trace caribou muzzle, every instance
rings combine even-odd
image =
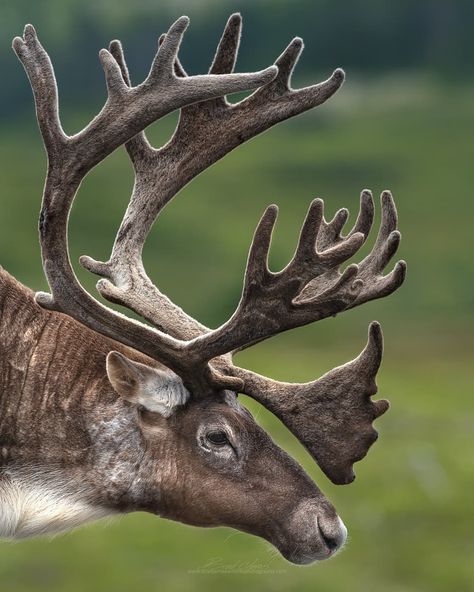
[[[343,546],[347,538],[347,530],[344,524],[332,506],[328,502],[323,509],[318,501],[309,499],[299,503],[294,510],[269,540],[287,560],[295,564],[302,565],[324,560],[334,556]]]

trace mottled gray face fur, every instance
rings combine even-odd
[[[147,509],[168,518],[199,526],[230,526],[263,537],[277,547],[286,558],[296,563],[304,563],[327,558],[341,547],[346,537],[345,527],[332,506],[299,465],[272,441],[268,434],[256,423],[248,410],[239,403],[235,394],[229,391],[222,392],[221,396],[198,399],[190,398],[179,377],[131,361],[118,353],[110,353],[107,362],[108,376],[116,391],[129,402],[137,406],[138,421],[146,443],[147,454],[154,459],[159,494]]]

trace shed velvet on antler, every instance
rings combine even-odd
[[[369,399],[376,392],[375,377],[382,357],[382,336],[379,324],[371,323],[368,345],[358,358],[307,384],[280,383],[236,366],[231,359],[235,352],[284,331],[320,320],[393,292],[404,281],[405,265],[401,260],[387,276],[382,273],[396,251],[400,240],[393,197],[386,190],[381,197],[381,225],[372,250],[359,264],[346,265],[366,241],[373,222],[374,206],[370,191],[362,191],[358,218],[349,234],[341,234],[349,213],[343,208],[329,221],[325,220],[323,200],[314,200],[309,207],[292,260],[278,273],[268,269],[268,255],[277,213],[276,205],[268,207],[258,225],[249,253],[240,302],[231,318],[215,330],[208,329],[171,302],[148,277],[142,262],[143,244],[161,210],[189,181],[239,145],[280,122],[326,102],[342,84],[345,74],[338,68],[327,81],[298,90],[291,87],[292,73],[304,46],[301,39],[295,38],[268,69],[248,74],[233,74],[240,40],[241,17],[233,14],[227,23],[208,74],[189,77],[176,56],[189,19],[180,17],[163,37],[146,80],[133,87],[120,42],[114,40],[100,55],[109,96],[101,112],[80,133],[67,137],[60,124],[56,83],[52,65],[33,28],[27,25],[23,38],[14,39],[14,47],[28,74],[34,94],[39,125],[48,155],[48,169],[40,221],[40,236],[44,267],[52,293],[35,296],[41,306],[68,314],[86,326],[150,356],[178,374],[194,398],[221,397],[224,389],[242,392],[259,401],[283,421],[309,451],[326,475],[335,483],[348,483],[354,478],[352,464],[363,457],[377,436],[371,422],[387,409],[388,403]],[[108,261],[102,263],[84,255],[82,265],[102,278],[96,286],[103,297],[136,312],[153,326],[137,322],[102,305],[80,286],[69,261],[67,238],[68,215],[82,179],[99,162],[124,143],[135,171],[134,189]],[[172,139],[158,150],[149,145],[144,130],[150,123],[179,108],[180,120]],[[251,95],[234,105],[226,101],[227,93],[254,90]]]

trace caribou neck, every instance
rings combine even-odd
[[[108,352],[121,346],[89,330],[65,315],[44,310],[35,303],[33,292],[21,284],[5,271],[0,270],[0,435],[1,466],[0,493],[6,508],[10,497],[18,503],[18,496],[29,496],[49,498],[62,497],[69,508],[78,504],[85,519],[74,517],[73,522],[80,522],[118,511],[133,511],[151,503],[145,490],[153,469],[137,423],[136,410],[116,395],[109,383],[105,371],[105,360]],[[70,524],[60,525],[54,515],[52,530],[70,529]],[[159,492],[154,491],[154,504],[159,503]],[[47,525],[41,524],[40,528],[49,532]],[[3,508],[3,519],[8,513]],[[154,484],[160,484],[155,475]]]

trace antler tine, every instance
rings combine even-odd
[[[377,439],[377,433],[371,423],[389,408],[388,401],[382,399],[374,401],[370,398],[377,393],[375,378],[381,362],[383,349],[383,340],[381,328],[377,321],[370,324],[367,345],[361,354],[354,360],[327,373],[317,380],[302,384],[281,383],[237,367],[232,368],[233,374],[241,378],[245,384],[244,392],[262,404],[279,418],[307,449],[327,476],[336,484],[348,484],[355,478],[353,464],[363,458],[370,447]]]
[[[164,77],[172,77],[174,65],[183,36],[185,31],[189,25],[189,17],[180,17],[171,27],[165,36],[164,41],[160,44],[154,59],[148,76],[146,82],[148,84],[152,84]]]
[[[105,298],[132,309],[156,326],[173,335],[177,335],[177,326],[185,332],[186,338],[194,338],[207,330],[177,307],[173,315],[173,305],[153,284],[144,271],[141,256],[144,243],[153,223],[165,205],[194,177],[244,141],[264,131],[276,123],[322,103],[338,89],[343,81],[343,71],[338,71],[327,81],[304,90],[299,94],[289,88],[290,76],[302,48],[302,41],[298,39],[292,42],[275,63],[280,70],[274,81],[262,87],[242,102],[232,105],[222,97],[186,106],[181,109],[180,121],[173,137],[163,148],[156,150],[150,147],[143,133],[126,143],[136,174],[136,182],[134,192],[118,233],[109,262],[98,262],[88,257],[81,258],[81,263],[89,270],[107,279],[98,283],[98,289]],[[241,20],[239,13],[229,17],[209,72],[222,76],[227,75],[234,68],[240,40]],[[186,77],[186,73],[177,59],[174,67],[179,76]],[[123,52],[111,49],[119,64],[124,64]],[[139,296],[145,292],[146,298]]]
[[[23,65],[30,81],[34,94],[37,118],[47,153],[55,154],[60,153],[64,146],[67,138],[62,129],[59,115],[58,102],[58,92],[53,67],[49,56],[39,42],[36,32],[33,26],[29,24],[24,27],[24,37],[15,37],[13,41],[12,46]]]
[[[242,19],[240,13],[234,13],[229,18],[227,22],[223,33],[217,48],[209,73],[216,74],[220,74],[231,73],[235,66],[239,49],[242,26]]]
[[[150,144],[147,139],[145,132],[143,130],[124,144],[125,146],[135,169],[139,166],[140,162],[146,162],[148,158],[151,158],[155,150]],[[119,66],[123,79],[127,86],[132,87],[129,71],[125,59],[122,45],[120,40],[112,40],[109,45],[109,51]],[[165,37],[165,35],[161,35],[159,42],[160,46]]]

